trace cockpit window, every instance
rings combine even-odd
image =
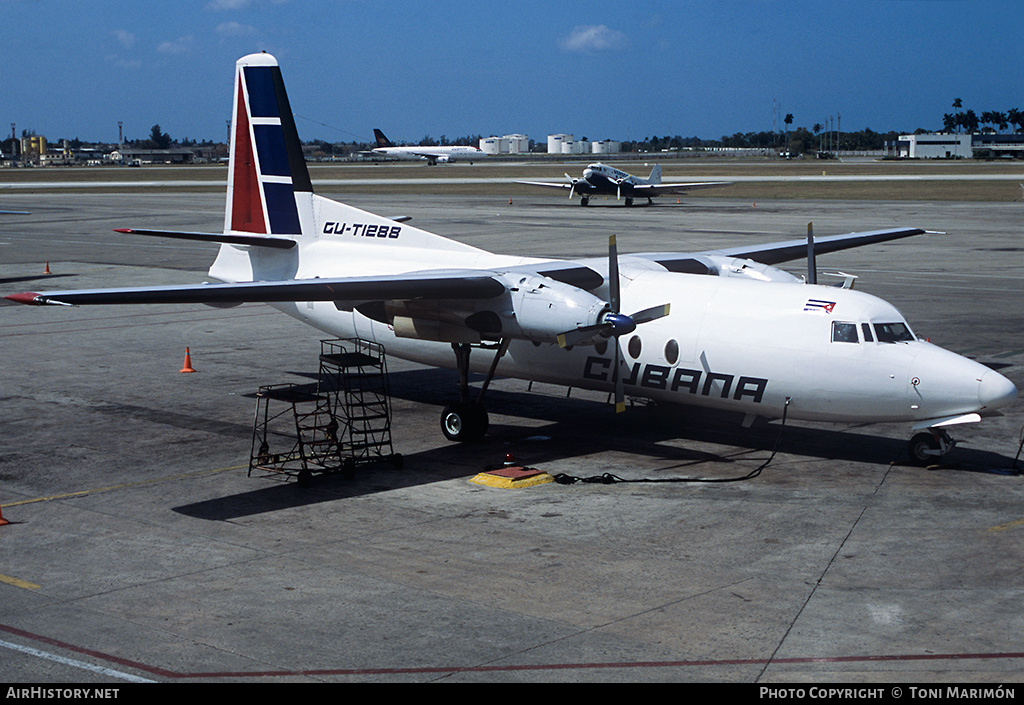
[[[878,323],[874,324],[875,333],[878,341],[882,343],[889,343],[906,342],[915,340],[913,334],[905,324],[901,322],[895,322],[891,323]]]
[[[832,342],[859,343],[856,324],[836,321],[832,325]]]

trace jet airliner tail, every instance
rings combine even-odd
[[[656,164],[652,169],[651,173],[647,180],[649,184],[654,185],[658,185],[662,183],[662,169],[660,164]]]

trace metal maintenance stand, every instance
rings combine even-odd
[[[317,386],[288,384],[264,386],[258,392],[248,476],[256,470],[296,476],[300,485],[307,485],[314,475],[338,472],[352,478],[358,464],[386,460],[401,468],[402,456],[393,452],[389,393],[385,353],[381,345],[362,340],[323,340],[321,344],[319,376]]]

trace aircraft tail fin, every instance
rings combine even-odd
[[[225,282],[280,278],[285,271],[295,271],[303,245],[326,240],[340,241],[351,247],[384,243],[396,248],[428,247],[434,249],[474,251],[478,249],[315,194],[277,59],[266,52],[241,57],[236,63],[234,104],[224,236],[201,238],[224,243],[208,274]]]
[[[650,175],[647,182],[653,185],[657,185],[662,183],[662,169],[660,164],[656,164],[652,169]]]
[[[296,194],[312,194],[311,182],[277,60],[271,54],[261,53],[242,57],[236,64],[234,104],[225,223],[225,233],[252,233],[268,235],[302,235]]]
[[[384,134],[380,129],[374,127],[374,132],[377,145],[378,148],[384,148],[391,147],[395,146]]]

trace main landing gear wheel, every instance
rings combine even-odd
[[[588,206],[589,202],[589,198],[585,197],[581,197],[580,205],[584,207]]]
[[[450,404],[444,408],[440,418],[443,435],[450,441],[467,442],[479,440],[486,434],[489,424],[488,416],[482,402],[485,393],[496,372],[499,361],[508,350],[509,339],[502,339],[495,348],[495,354],[475,401],[470,400],[469,378],[470,370],[470,357],[472,346],[468,343],[452,343],[459,375],[459,401]]]
[[[445,407],[441,415],[441,426],[443,434],[448,440],[460,442],[476,441],[484,437],[489,425],[489,419],[485,408],[479,404],[468,402],[456,402]]]

